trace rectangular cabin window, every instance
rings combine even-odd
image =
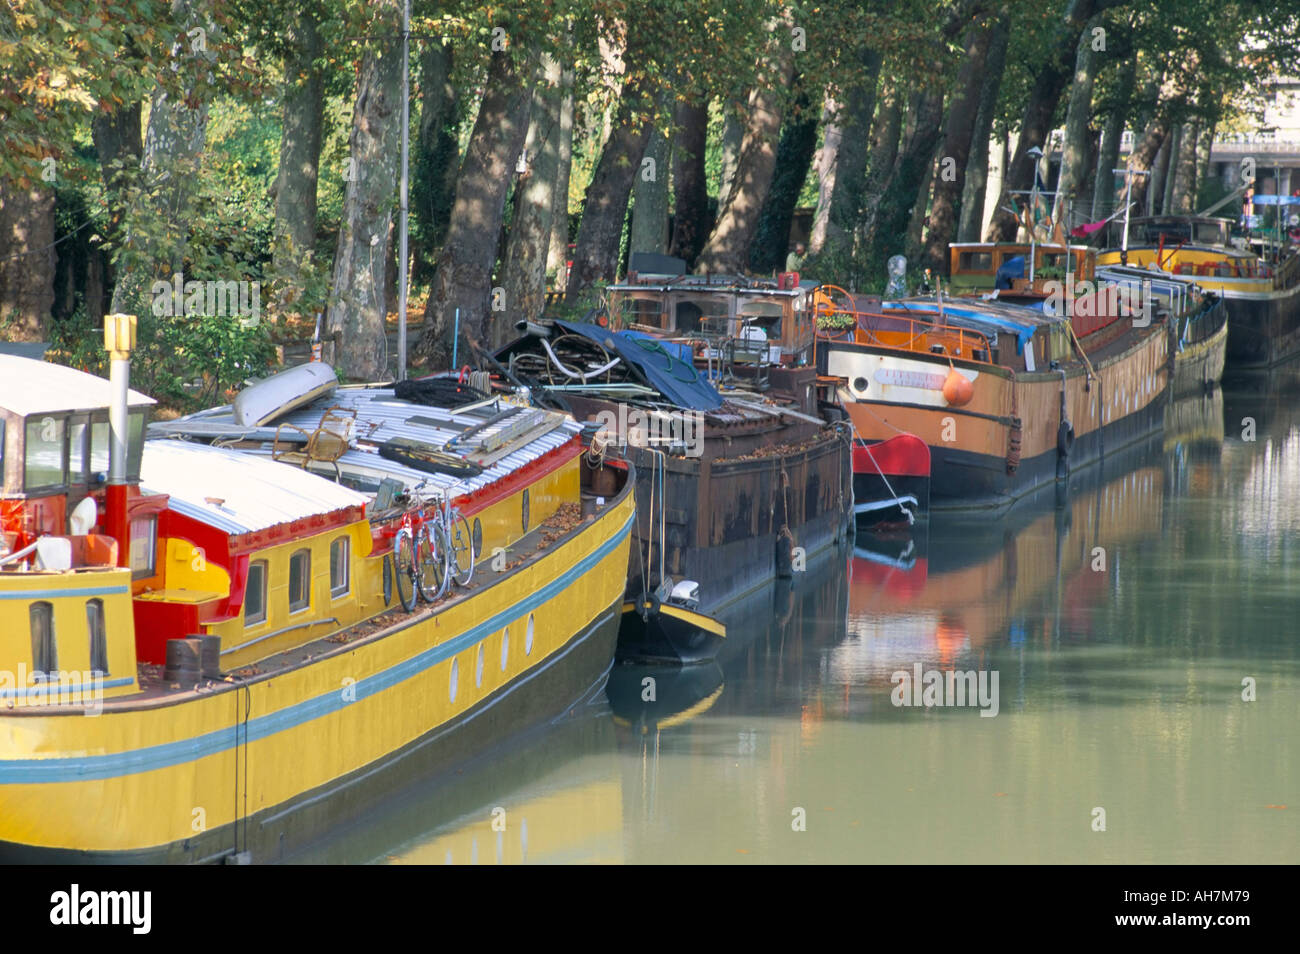
[[[330,578],[331,596],[336,598],[344,596],[349,592],[350,577],[349,556],[349,540],[345,537],[341,537],[332,542],[330,552]]]
[[[143,448],[145,427],[145,414],[144,410],[130,412],[128,419],[128,428],[127,479],[134,482],[139,478]]]
[[[91,426],[90,467],[92,482],[101,482],[107,479],[109,465],[111,432],[109,423],[105,421],[94,421]]]
[[[55,487],[66,484],[66,470],[65,419],[47,415],[27,419],[25,431],[25,488],[29,493],[37,489]]]
[[[109,673],[104,608],[102,599],[95,598],[87,601],[86,610],[89,644],[90,671],[105,676]]]
[[[244,621],[246,627],[266,621],[267,565],[265,561],[250,562],[245,592],[244,609]]]
[[[310,552],[306,550],[301,550],[294,553],[290,558],[289,571],[289,609],[290,613],[306,610],[310,604]]]
[[[702,333],[707,334],[726,334],[731,313],[727,301],[708,297],[682,298],[677,301],[674,308],[674,328],[680,334]]]
[[[647,325],[657,327],[662,327],[662,305],[660,300],[653,298],[633,297],[627,301],[628,312],[626,320],[630,323]]]
[[[44,681],[58,669],[53,616],[53,606],[50,602],[41,601],[30,604],[29,617],[33,664],[33,677],[39,681]]]
[[[86,451],[87,423],[85,417],[72,420],[69,427],[69,481],[74,484],[83,484],[87,482],[86,473]]]
[[[993,272],[993,256],[991,251],[964,251],[959,254],[959,270],[963,272]]]
[[[155,576],[157,516],[151,516],[136,518],[130,521],[130,559],[129,564],[133,574],[133,580]]]

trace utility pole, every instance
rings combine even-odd
[[[400,219],[399,264],[398,353],[397,381],[405,380],[407,375],[407,310],[408,288],[408,217],[409,209],[408,196],[409,174],[409,55],[410,33],[410,0],[404,0],[402,32],[402,103],[401,138]]]

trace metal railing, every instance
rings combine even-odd
[[[855,320],[853,326],[841,330],[817,329],[817,340],[825,342],[843,341],[843,335],[852,333],[852,343],[869,345],[919,353],[932,353],[992,364],[992,351],[988,336],[980,332],[946,324],[937,324],[932,320],[899,315],[837,308],[825,314],[849,315]],[[933,318],[942,317],[937,312]],[[878,323],[889,323],[880,327]]]

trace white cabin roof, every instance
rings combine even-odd
[[[169,508],[233,535],[262,530],[284,523],[368,503],[369,497],[332,481],[287,464],[228,449],[175,440],[151,440],[145,442],[141,470],[141,486],[145,492],[170,494]]]
[[[24,417],[36,414],[103,409],[110,407],[112,397],[111,383],[106,379],[71,368],[43,361],[9,355],[0,355],[0,408]],[[128,406],[153,405],[154,400],[134,390],[129,390]]]

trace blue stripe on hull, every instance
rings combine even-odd
[[[123,775],[152,771],[190,762],[234,748],[237,743],[243,745],[301,725],[352,705],[336,689],[241,724],[188,739],[119,753],[76,757],[0,761],[0,784],[40,784],[111,778]],[[556,579],[509,608],[464,633],[353,685],[357,701],[414,677],[484,639],[514,619],[536,609],[601,562],[628,536],[634,519],[631,515],[615,535]]]

